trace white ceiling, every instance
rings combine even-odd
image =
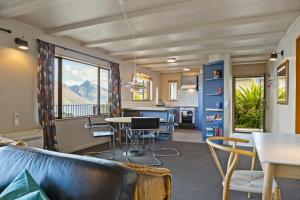
[[[91,48],[100,48],[109,54],[132,62],[136,56],[139,65],[161,72],[181,70],[184,66],[199,67],[202,63],[207,63],[209,54],[227,52],[231,53],[233,64],[265,63],[269,55],[290,25],[300,14],[300,0],[126,0],[124,5],[131,23],[136,33],[138,40],[134,41],[123,17],[121,8],[118,0],[0,0],[0,16],[17,20],[44,30],[45,33],[77,40],[81,45]],[[176,57],[179,62],[170,64],[165,61],[169,57]]]

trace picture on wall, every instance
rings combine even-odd
[[[277,103],[279,104],[283,104],[287,105],[288,103],[288,87],[289,73],[288,69],[289,65],[289,61],[287,60],[284,61],[284,62],[277,67]]]

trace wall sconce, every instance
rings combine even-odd
[[[21,38],[15,38],[15,43],[17,44],[18,48],[24,50],[28,50],[29,49],[28,46],[28,41],[24,40],[24,39],[23,35]]]
[[[270,56],[269,60],[272,61],[276,61],[278,58],[278,54],[280,54],[282,58],[284,55],[284,50],[282,50],[278,53],[275,51],[274,50]]]

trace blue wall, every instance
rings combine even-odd
[[[203,113],[202,122],[203,140],[206,140],[207,137],[212,136],[220,136],[224,135],[224,128],[223,124],[224,118],[224,91],[221,93],[222,94],[215,94],[217,88],[221,88],[224,90],[224,80],[223,76],[224,74],[224,61],[217,61],[203,66],[203,94],[202,98],[203,100],[202,109]],[[207,120],[207,116],[214,116],[217,115],[221,115],[222,119],[223,120],[215,120],[208,122]],[[222,78],[218,79],[213,79],[214,77],[214,70],[220,70],[222,73]],[[206,109],[215,109],[217,108],[217,104],[218,102],[222,103],[223,106],[221,111],[209,111]],[[220,131],[222,131],[222,135],[218,134],[213,131],[208,131],[210,128],[221,129]]]

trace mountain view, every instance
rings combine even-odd
[[[97,104],[97,85],[92,83],[89,81],[84,81],[82,84],[78,85],[74,85],[68,86],[65,84],[63,84],[63,95],[62,97],[63,105],[72,105],[93,104]],[[100,90],[100,100],[101,104],[107,104],[108,102],[108,90],[105,88],[101,87]],[[57,90],[57,84],[56,82],[55,90]],[[57,98],[55,98],[56,100],[55,104],[57,105]],[[55,94],[57,94],[57,91],[55,91]]]
[[[74,93],[82,98],[87,99],[85,100],[92,103],[90,104],[97,104],[97,85],[92,83],[91,82],[86,80],[80,85],[73,85],[69,87]],[[100,100],[101,104],[104,104],[108,102],[108,91],[106,88],[100,87]]]

